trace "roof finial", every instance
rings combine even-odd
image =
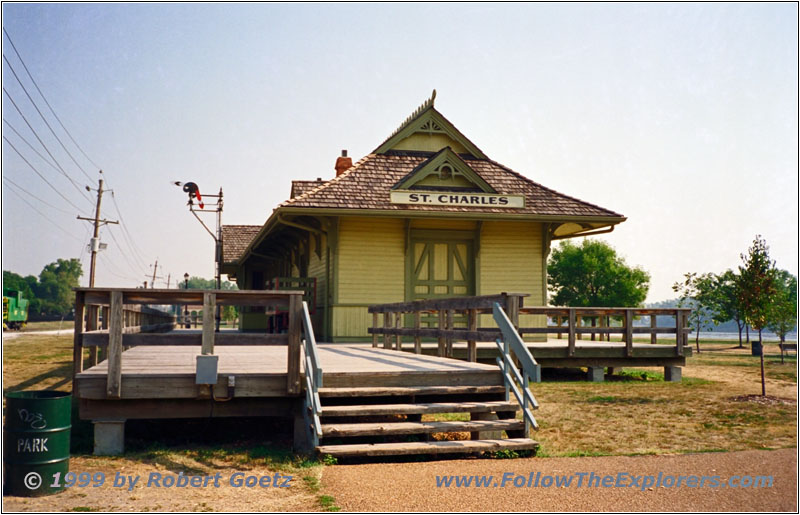
[[[434,101],[436,97],[436,89],[433,89],[432,95],[430,101],[430,105],[432,106],[434,105]]]

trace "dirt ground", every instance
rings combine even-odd
[[[315,494],[311,492],[306,480],[294,474],[287,487],[271,487],[275,472],[262,467],[249,467],[245,470],[225,466],[209,471],[209,475],[220,474],[219,488],[213,487],[210,481],[207,487],[167,487],[145,486],[151,473],[160,473],[165,477],[178,475],[161,464],[144,464],[126,459],[116,459],[109,463],[109,459],[78,457],[71,460],[70,471],[94,473],[101,472],[105,475],[105,483],[98,487],[74,487],[50,496],[29,498],[9,496],[3,496],[2,512],[68,512],[73,511],[158,512],[262,512],[285,511],[290,512],[319,511],[319,503]],[[244,472],[246,476],[271,476],[270,487],[230,486],[231,476],[236,472]],[[116,473],[141,478],[131,491],[127,487],[115,487],[111,484]],[[320,466],[316,471],[303,473],[319,474]],[[291,474],[282,472],[282,478]]]
[[[344,465],[325,468],[323,476],[323,492],[333,496],[343,511],[426,511],[439,512],[464,511],[513,512],[592,511],[715,511],[797,511],[797,449],[663,456],[567,458],[535,458],[508,460],[481,459],[416,463]],[[720,476],[724,481],[735,475],[773,475],[773,486],[769,488],[677,488],[653,487],[642,490],[638,488],[516,487],[509,481],[505,487],[488,488],[470,487],[436,487],[436,475],[492,475],[499,482],[505,472],[527,477],[540,471],[542,476],[593,472],[598,475],[616,475],[621,472],[637,475],[674,475]]]

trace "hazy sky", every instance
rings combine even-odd
[[[139,285],[157,257],[160,276],[213,275],[213,241],[187,210],[184,194],[169,182],[193,180],[207,193],[225,189],[224,223],[261,224],[289,193],[292,179],[330,178],[341,148],[357,159],[374,149],[436,88],[436,107],[491,158],[551,188],[624,214],[629,219],[605,237],[628,261],[652,273],[649,302],[675,297],[670,286],[686,272],[720,272],[737,264],[757,233],[764,236],[779,267],[798,273],[798,15],[795,3],[765,4],[345,4],[4,4],[2,23],[53,109],[91,160],[104,170],[136,250],[120,228],[102,229],[102,240],[109,245],[99,261],[97,286]],[[3,141],[2,269],[37,275],[44,265],[61,257],[82,257],[88,278],[88,223],[76,220],[77,210],[44,183]],[[23,142],[13,129],[51,160],[4,93],[2,134],[66,197],[88,215],[94,205]],[[90,182],[50,133],[4,61],[2,83],[66,174],[82,188]],[[69,141],[32,85],[5,35],[1,49],[63,142],[96,186],[97,168]],[[48,218],[34,211],[15,194],[9,179],[35,196],[16,190]],[[120,218],[109,194],[103,203],[105,217]]]

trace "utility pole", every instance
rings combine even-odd
[[[163,279],[163,276],[157,276],[158,262],[158,258],[156,258],[155,263],[153,266],[153,270],[152,279],[150,285],[151,289],[155,288],[156,279]],[[145,275],[145,277],[150,277],[149,275]],[[147,287],[146,285],[145,288]]]
[[[171,288],[170,287],[171,279],[171,273],[168,274],[167,285],[167,289]]]
[[[97,196],[96,209],[94,218],[90,218],[78,216],[77,219],[93,222],[94,228],[93,237],[90,244],[91,254],[89,284],[90,288],[94,287],[95,282],[96,260],[98,251],[102,249],[99,238],[99,229],[101,225],[108,224],[118,224],[118,221],[106,220],[100,218],[102,196],[105,190],[103,190],[103,178],[99,179],[99,186],[97,192]],[[87,186],[87,191],[91,191],[91,187]]]

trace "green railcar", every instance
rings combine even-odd
[[[28,317],[28,309],[29,301],[23,297],[21,292],[4,288],[3,291],[3,329],[20,330],[26,325]]]

